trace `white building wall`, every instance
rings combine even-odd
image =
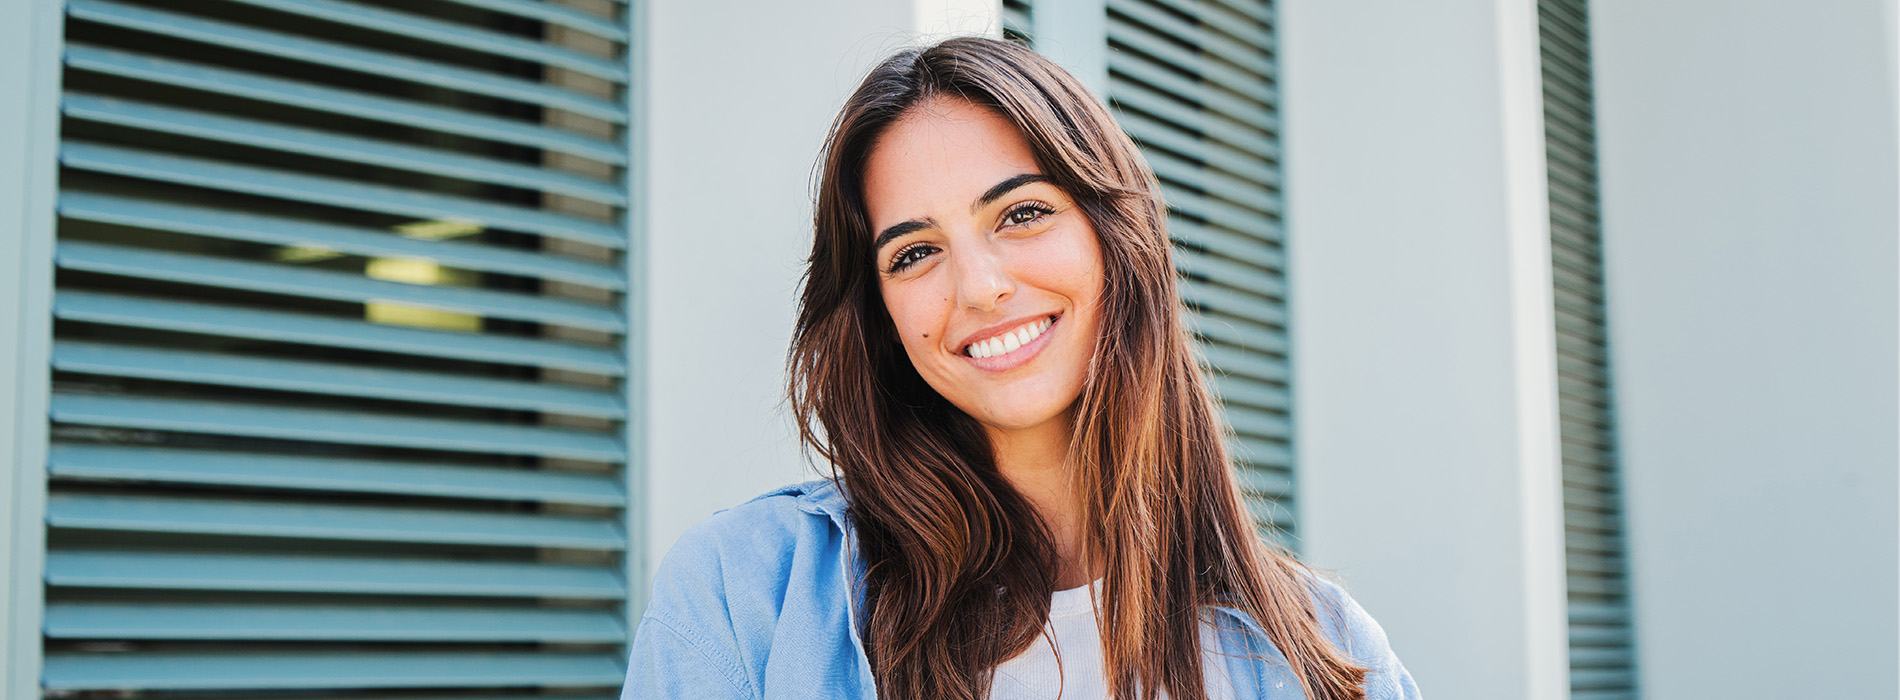
[[[1302,549],[1308,562],[1333,571],[1378,621],[1427,697],[1497,700],[1548,699],[1568,697],[1550,266],[1536,16],[1531,0],[1282,0],[1280,13],[1296,460]]]
[[[1900,373],[1900,159],[1896,134],[1893,2],[1733,2],[1729,0],[1617,0],[1593,3],[1608,312],[1620,425],[1640,672],[1646,698],[1893,698],[1900,695],[1900,538]]]
[[[993,0],[816,0],[801,2],[758,2],[750,0],[648,0],[646,10],[646,181],[645,348],[635,356],[646,363],[645,446],[648,576],[683,530],[714,512],[783,484],[817,477],[802,461],[793,425],[782,407],[783,373],[804,257],[809,252],[811,195],[817,155],[830,122],[852,89],[875,62],[919,37],[952,33],[1000,33],[1000,3]]]

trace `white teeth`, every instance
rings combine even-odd
[[[968,347],[967,354],[974,358],[984,358],[993,357],[1015,351],[1037,338],[1051,326],[1053,320],[1045,318],[1035,322],[1026,324],[999,336],[973,343]]]

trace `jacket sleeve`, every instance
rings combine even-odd
[[[1367,700],[1420,700],[1420,693],[1410,674],[1391,649],[1386,634],[1374,619],[1337,584],[1315,577],[1313,581],[1315,594],[1319,598],[1322,626],[1336,636],[1334,643],[1362,667],[1369,670],[1363,682]]]
[[[718,647],[690,637],[679,628],[650,613],[643,618],[635,636],[620,700],[735,700],[757,698],[737,662],[718,653]]]

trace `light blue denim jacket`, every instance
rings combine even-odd
[[[636,632],[621,700],[738,699],[770,700],[875,699],[875,685],[860,635],[855,609],[863,602],[849,583],[863,574],[844,497],[830,481],[818,480],[781,488],[716,514],[687,531],[662,561],[645,614]],[[1417,700],[1419,694],[1410,676],[1391,651],[1381,628],[1336,585],[1314,578],[1319,595],[1330,596],[1338,615],[1322,612],[1319,616],[1330,640],[1369,671],[1365,685],[1368,700]],[[1222,645],[1239,700],[1305,700],[1300,686],[1254,619],[1234,608],[1215,607]]]

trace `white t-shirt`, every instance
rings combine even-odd
[[[1088,700],[1108,697],[1101,643],[1093,602],[1100,592],[1101,578],[1091,585],[1053,592],[1048,622],[1043,632],[1024,652],[998,665],[991,684],[990,700]],[[1207,694],[1210,700],[1232,700],[1235,696],[1234,685],[1227,673],[1225,656],[1221,655],[1213,626],[1204,615],[1200,627],[1200,641]],[[1059,650],[1061,663],[1058,671],[1057,658]]]

